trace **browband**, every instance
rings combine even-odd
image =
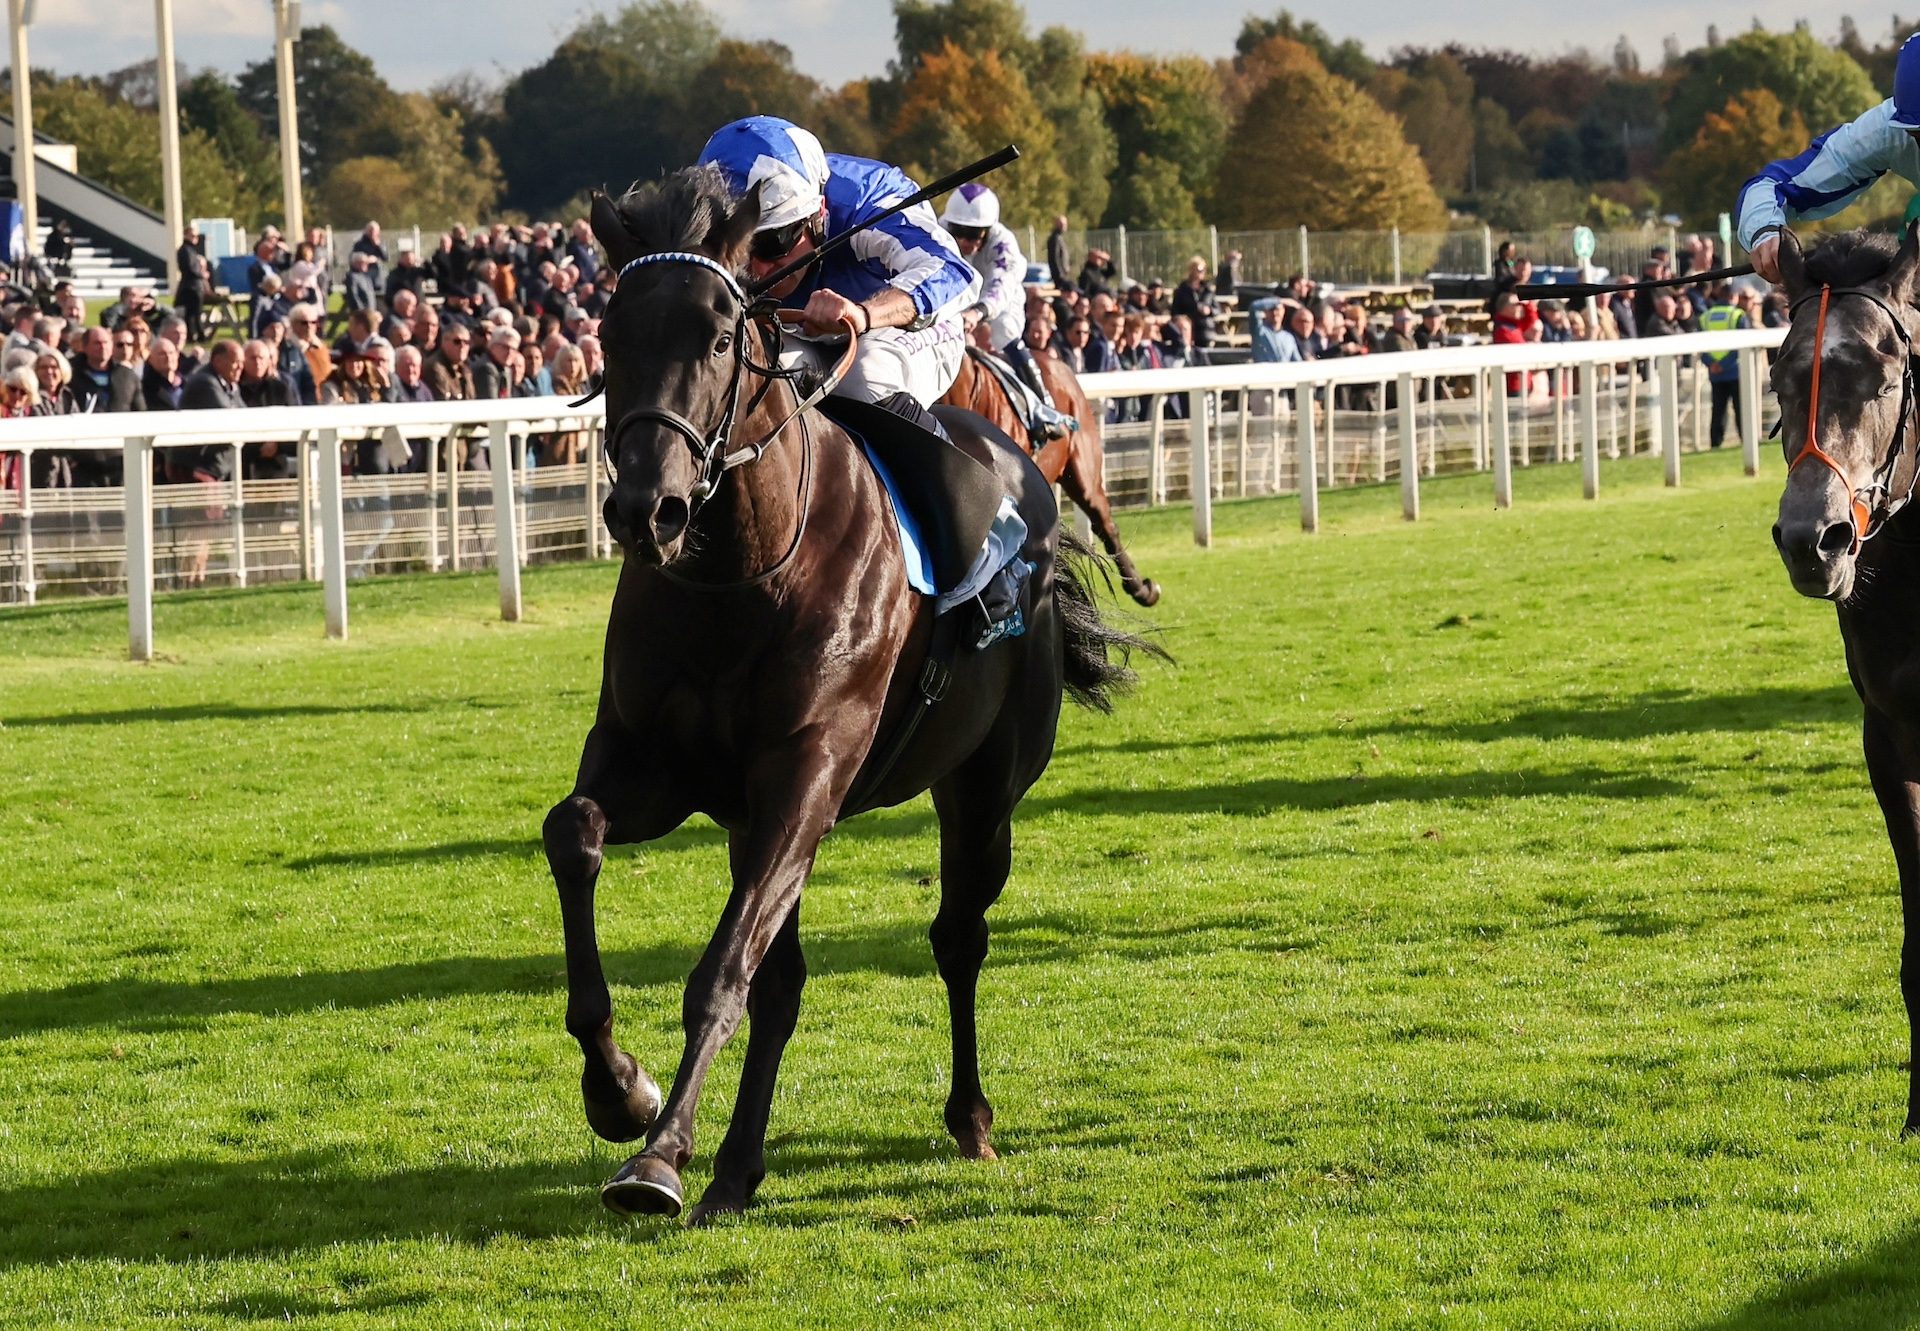
[[[743,306],[747,304],[747,299],[735,276],[722,265],[708,256],[692,252],[673,252],[669,251],[644,255],[631,261],[619,270],[619,278],[623,281],[633,269],[654,264],[671,262],[691,264],[705,269],[722,278],[730,292]]]

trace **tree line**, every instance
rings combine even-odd
[[[1089,52],[1081,35],[1060,26],[1033,32],[1019,0],[894,0],[896,51],[885,72],[830,88],[798,70],[784,45],[738,39],[698,0],[636,0],[583,19],[538,63],[497,78],[462,72],[423,92],[398,92],[328,25],[305,28],[295,50],[307,214],[326,223],[436,226],[504,215],[577,216],[587,189],[650,179],[691,161],[713,127],[747,114],[779,114],[814,128],[830,150],[888,158],[925,179],[1012,140],[1024,157],[995,180],[1009,221],[1042,225],[1057,212],[1090,226],[1437,230],[1466,215],[1514,230],[1578,221],[1614,226],[1661,212],[1708,225],[1755,167],[1888,96],[1903,22],[1870,43],[1848,19],[1830,42],[1803,24],[1786,33],[1753,30],[1684,50],[1671,39],[1651,69],[1624,37],[1606,56],[1580,52],[1548,57],[1463,46],[1398,49],[1380,58],[1288,13],[1246,19],[1230,56]],[[209,69],[183,77],[180,94],[184,189],[191,214],[277,221],[280,210],[275,69],[270,57],[229,76]],[[82,172],[152,207],[160,196],[152,61],[99,78],[34,75],[39,129],[78,146]]]

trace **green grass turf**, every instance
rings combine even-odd
[[[1651,462],[1608,464],[1601,503],[1580,500],[1576,468],[1520,472],[1518,508],[1494,512],[1485,477],[1430,483],[1421,524],[1402,523],[1393,490],[1328,494],[1322,536],[1301,537],[1291,502],[1221,505],[1215,549],[1195,551],[1182,510],[1126,517],[1178,669],[1154,667],[1115,718],[1070,713],[1053,766],[1025,804],[981,994],[984,1069],[1003,1160],[959,1161],[939,1126],[947,1063],[945,1001],[925,944],[937,847],[926,802],[852,822],[827,843],[805,902],[811,980],[774,1109],[771,1173],[751,1214],[702,1232],[605,1214],[595,1187],[626,1155],[584,1128],[539,820],[567,786],[594,700],[609,566],[531,571],[527,623],[499,624],[487,575],[356,583],[352,643],[325,644],[316,588],[173,597],[158,606],[159,665],[124,664],[124,606],[67,603],[0,616],[0,834],[7,870],[0,922],[0,1323],[41,1326],[1126,1326],[1819,1328],[1920,1326],[1920,1144],[1897,1141],[1904,1082],[1893,866],[1867,787],[1831,609],[1793,596],[1766,539],[1778,475],[1751,482],[1724,456],[1688,460],[1686,489],[1665,491]],[[663,1078],[678,1055],[679,988],[721,905],[725,847],[707,824],[608,859],[599,915],[624,1041]],[[708,1083],[691,1197],[727,1121],[742,1041]]]

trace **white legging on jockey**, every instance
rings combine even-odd
[[[1026,323],[1024,308],[1016,308],[1010,305],[988,320],[994,347],[1004,347],[1011,343],[1019,343],[1024,335]]]
[[[965,339],[960,319],[955,315],[914,333],[901,328],[879,329],[862,336],[853,366],[834,394],[877,402],[904,391],[926,406],[931,406],[951,387],[965,353]],[[788,368],[800,363],[824,372],[834,366],[845,343],[807,339],[788,331],[780,362]]]

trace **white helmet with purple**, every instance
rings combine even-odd
[[[758,185],[761,210],[757,231],[767,231],[812,218],[819,211],[829,173],[825,154],[815,135],[786,120],[771,116],[753,116],[727,124],[713,134],[700,154],[698,163],[718,165],[728,176],[734,189],[743,194]]]
[[[942,223],[950,229],[956,226],[980,230],[990,228],[999,222],[1000,211],[997,197],[989,187],[978,183],[969,183],[961,186],[949,196],[941,217]]]

